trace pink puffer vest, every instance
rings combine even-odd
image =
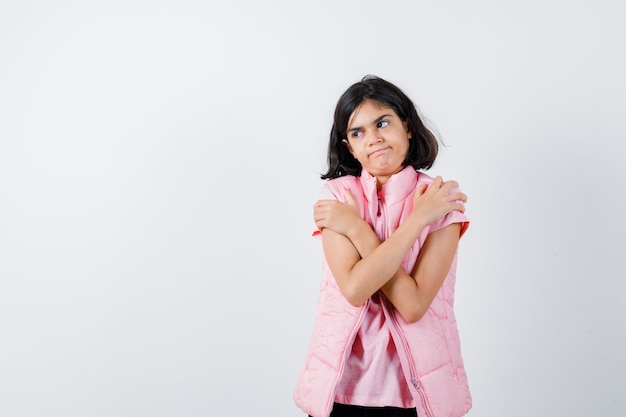
[[[455,256],[449,272],[440,290],[425,315],[416,323],[408,324],[386,299],[384,313],[391,324],[391,331],[408,385],[414,397],[418,416],[423,417],[461,417],[471,409],[471,397],[461,354],[460,341],[453,308],[457,258]],[[305,363],[300,373],[294,393],[294,399],[297,406],[314,417],[328,417],[332,409],[335,387],[341,376],[344,364],[365,311],[365,306],[355,307],[349,304],[342,295],[325,260],[322,266],[323,272],[317,314]],[[364,170],[361,177],[347,176],[328,181],[327,185],[338,200],[344,201],[341,189],[346,186],[358,202],[362,217],[377,230],[382,230],[384,235],[378,237],[387,238],[411,212],[415,187],[419,183],[430,183],[434,180],[425,174],[416,172],[413,168],[409,167],[388,179],[379,195],[376,188],[376,179]],[[454,222],[463,222],[462,234],[468,225],[468,219],[460,212],[454,212],[424,230],[403,261],[402,266],[407,271],[412,271],[420,249],[429,233]],[[378,209],[387,210],[386,225],[376,225]]]

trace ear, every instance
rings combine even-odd
[[[347,139],[343,139],[342,142],[347,148],[352,155],[352,156],[356,158],[354,154],[354,152],[348,140]]]
[[[409,127],[409,123],[405,121],[404,124],[405,129],[407,133],[409,141],[411,138],[412,140],[412,134]]]

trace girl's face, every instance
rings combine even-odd
[[[364,169],[377,178],[378,189],[388,180],[390,176],[404,169],[404,163],[409,147],[410,136],[407,126],[392,109],[375,100],[368,99],[357,108],[350,117],[347,128],[347,137],[344,142],[352,154],[360,163]]]

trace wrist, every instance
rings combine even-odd
[[[411,224],[411,229],[415,230],[419,230],[421,232],[425,228],[431,224],[427,218],[419,212],[413,211],[409,216],[407,219]]]
[[[347,232],[346,236],[351,240],[358,238],[358,236],[365,232],[370,230],[371,229],[369,225],[365,220],[361,219],[358,219],[360,220],[352,224],[352,226]]]

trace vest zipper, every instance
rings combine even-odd
[[[382,224],[382,228],[380,230],[380,234],[379,238],[383,241],[390,237],[389,236],[387,224],[388,219],[387,218],[387,214],[386,205],[383,199],[379,195],[378,200],[377,217],[377,223],[379,222]]]
[[[432,417],[432,413],[428,405],[423,388],[417,377],[415,366],[411,352],[410,347],[393,311],[394,308],[390,301],[384,297],[386,306],[386,309],[398,336],[402,343],[407,362],[409,366],[410,382],[415,388],[420,398],[419,398],[427,417]],[[379,220],[382,220],[383,228],[381,232],[385,240],[389,237],[388,234],[386,205],[383,200],[379,198],[378,201],[378,208]]]
[[[402,329],[399,324],[393,310],[393,306],[389,300],[385,298],[385,303],[389,318],[390,318],[396,333],[402,345],[406,361],[408,363],[409,369],[410,382],[414,387],[419,396],[419,400],[424,410],[427,417],[432,417],[433,415],[428,404],[425,393],[424,393],[422,384],[417,377],[417,373],[410,347]],[[400,354],[399,349],[397,354]]]
[[[417,373],[410,347],[402,329],[399,324],[396,316],[394,312],[394,308],[391,302],[384,296],[385,303],[384,303],[388,318],[390,318],[396,334],[401,343],[405,357],[405,362],[408,363],[409,370],[410,382],[413,386],[419,397],[419,400],[425,413],[426,417],[432,417],[433,414],[428,403],[421,383],[417,377]],[[383,220],[383,228],[381,232],[385,240],[389,237],[388,234],[386,205],[383,200],[379,198],[378,203],[379,220]],[[396,349],[398,349],[399,356],[401,353],[396,344]]]

